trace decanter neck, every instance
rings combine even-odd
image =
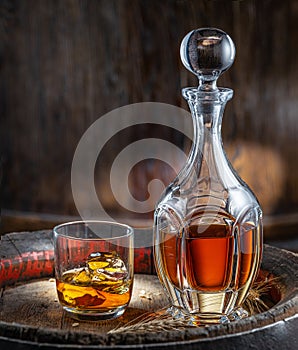
[[[232,98],[233,94],[233,90],[226,88],[218,88],[212,91],[202,91],[201,89],[193,88],[184,88],[182,91],[183,96],[187,101],[189,105],[194,122],[195,133],[197,128],[203,125],[208,130],[212,132],[219,132],[221,125],[222,117],[227,100],[228,101]]]
[[[233,90],[225,88],[219,88],[211,92],[204,92],[199,89],[193,88],[186,88],[182,90],[184,98],[188,101],[193,120],[194,130],[193,144],[184,173],[191,177],[193,172],[198,176],[202,176],[209,179],[213,179],[227,187],[234,177],[231,172],[222,146],[221,129],[222,118],[226,102],[232,98]],[[229,175],[227,178],[224,174]],[[222,179],[223,176],[227,179]]]
[[[233,90],[225,88],[219,88],[214,91],[207,92],[196,88],[186,88],[182,90],[182,94],[189,104],[193,120],[194,130],[193,148],[198,146],[200,137],[204,135],[204,140],[207,136],[207,139],[214,137],[218,140],[221,140],[221,128],[222,118],[226,102],[232,98],[233,94]]]

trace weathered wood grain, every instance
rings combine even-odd
[[[278,277],[278,302],[267,311],[236,322],[224,325],[216,325],[205,328],[191,328],[179,331],[175,330],[166,332],[145,332],[141,333],[125,332],[110,334],[106,331],[115,327],[118,323],[123,324],[132,320],[148,311],[157,310],[166,305],[167,301],[156,276],[144,275],[136,275],[133,298],[127,310],[122,317],[117,320],[93,323],[73,320],[64,314],[56,301],[55,283],[48,279],[44,280],[34,280],[35,275],[27,283],[21,282],[21,278],[15,277],[17,283],[13,286],[2,286],[0,298],[0,346],[4,348],[30,350],[39,348],[50,350],[65,348],[90,350],[96,347],[102,349],[121,349],[125,345],[130,345],[137,349],[149,348],[154,349],[174,349],[180,346],[186,349],[196,349],[213,350],[219,347],[224,350],[229,349],[250,349],[254,343],[261,350],[271,349],[275,350],[280,349],[281,343],[283,349],[289,350],[296,346],[298,341],[296,328],[298,318],[297,271],[298,255],[266,245],[264,250],[263,269]],[[14,241],[21,251],[24,245],[18,244],[12,233],[0,243]],[[6,246],[1,244],[1,257],[4,253]],[[6,259],[10,254],[14,255],[15,251],[7,252]],[[141,299],[142,289],[147,297]]]
[[[194,28],[209,26],[219,27],[228,32],[235,41],[237,52],[235,64],[221,79],[220,85],[235,89],[235,97],[227,106],[223,127],[224,143],[231,159],[242,176],[256,193],[266,214],[275,215],[298,212],[297,121],[298,81],[297,38],[298,3],[291,0],[197,1],[95,0],[37,1],[3,0],[0,4],[0,137],[3,179],[1,207],[14,210],[69,215],[77,215],[71,192],[70,177],[72,158],[77,144],[85,130],[98,118],[109,111],[126,104],[147,101],[163,102],[188,108],[180,93],[181,87],[197,84],[191,75],[182,67],[179,57],[179,45],[185,34]],[[111,193],[109,185],[109,168],[119,150],[135,140],[150,137],[161,137],[182,147],[183,139],[174,131],[144,125],[126,130],[108,143],[101,157],[105,168],[98,173],[98,193],[106,209],[113,215],[128,216],[132,214],[120,207]],[[164,165],[146,162],[136,174],[134,181],[140,197],[147,195],[147,183],[154,177],[161,177],[166,184],[171,180],[169,175],[165,176]]]
[[[41,280],[9,288],[3,290],[1,298],[0,315],[1,322],[13,323],[13,322],[27,326],[43,328],[51,328],[68,332],[70,331],[96,333],[104,334],[118,326],[123,325],[148,312],[158,311],[168,305],[168,299],[165,295],[161,286],[156,276],[142,275],[137,274],[135,278],[132,298],[128,308],[123,316],[115,320],[95,322],[79,321],[72,319],[65,313],[57,300],[56,285],[54,279]]]

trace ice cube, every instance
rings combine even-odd
[[[107,292],[112,292],[120,294],[119,292],[123,285],[128,276],[128,273],[125,264],[116,252],[95,252],[90,255],[87,260],[87,265],[91,280],[92,285],[98,289]]]
[[[86,286],[90,285],[92,280],[89,272],[87,268],[83,268],[80,272],[73,277],[73,284],[84,286]]]
[[[87,268],[85,267],[81,267],[83,268],[78,268],[70,270],[67,271],[63,273],[62,278],[63,282],[72,284],[76,285],[87,286],[91,284],[91,277]]]
[[[112,261],[112,258],[116,256],[116,252],[96,252],[91,254],[90,254],[88,258],[87,259],[87,266],[88,268],[91,273],[96,270],[99,269],[101,269],[109,266]]]
[[[118,256],[116,252],[97,252],[90,255],[87,260],[87,265],[89,272],[91,276],[98,276],[101,280],[105,279],[112,280],[117,280],[120,278],[124,278],[127,274],[127,270],[125,265],[122,259]]]

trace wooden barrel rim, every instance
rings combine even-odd
[[[287,325],[297,324],[298,296],[297,267],[298,255],[291,252],[265,245],[262,269],[268,271],[280,279],[281,300],[272,308],[266,312],[249,317],[249,318],[223,325],[216,325],[205,328],[191,328],[184,331],[170,331],[166,332],[137,334],[131,333],[99,334],[93,334],[86,332],[66,331],[48,328],[42,329],[34,327],[0,321],[0,341],[19,342],[30,345],[38,343],[40,347],[49,344],[50,348],[63,344],[63,348],[81,349],[83,345],[85,349],[91,349],[100,345],[102,349],[109,349],[116,345],[120,348],[126,348],[126,345],[134,345],[143,349],[145,344],[157,344],[162,349],[164,343],[168,344],[175,342],[176,346],[180,345],[201,344],[216,340],[221,341],[230,337],[242,336],[271,328],[271,333],[274,328],[278,329]],[[17,246],[14,241],[15,255],[11,254],[13,249],[8,249],[8,242],[12,242],[13,234],[3,236],[0,243],[1,263],[1,279],[2,287],[18,281],[18,277],[14,281],[12,276],[20,276],[22,273],[25,280],[41,277],[48,277],[53,275],[53,250],[50,231],[40,231],[33,233],[26,233],[30,237],[35,239],[35,247],[32,240],[31,251],[25,253],[21,251],[21,245]],[[41,242],[42,248],[33,249]],[[29,247],[27,237],[25,246]],[[14,237],[21,237],[20,233]],[[142,256],[142,252],[136,256]]]

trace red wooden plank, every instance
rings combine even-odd
[[[24,232],[12,233],[2,236],[0,242],[0,287],[13,284],[19,282],[44,277],[50,277],[54,275],[54,255],[52,237],[52,233],[50,229],[45,231]],[[152,247],[139,247],[134,250],[134,267],[135,273],[151,274],[155,272],[154,267],[152,251]],[[142,233],[145,238],[144,232]]]

